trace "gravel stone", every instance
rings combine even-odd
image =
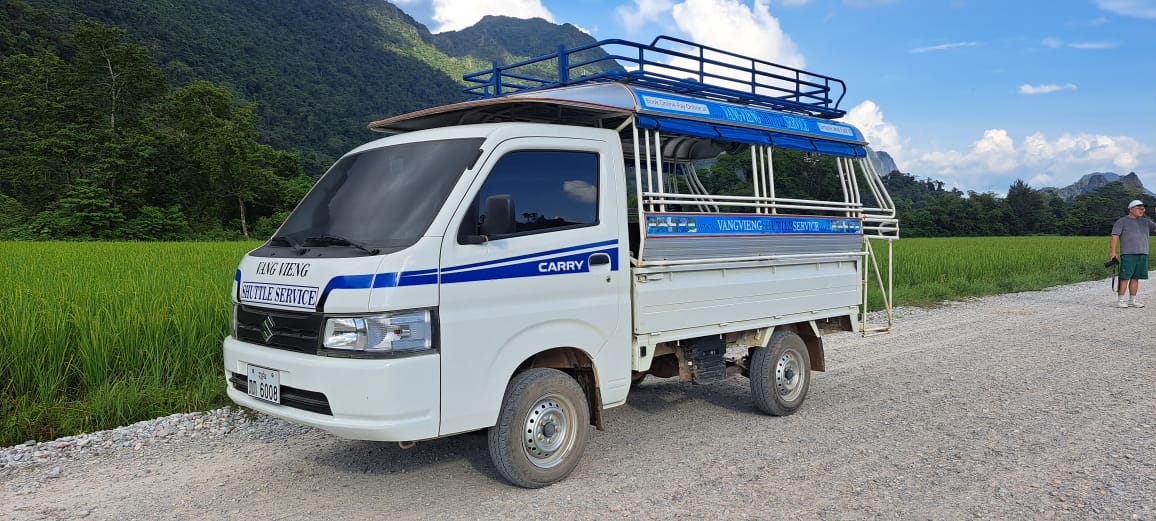
[[[524,491],[504,483],[490,463],[484,431],[422,442],[407,451],[392,443],[347,440],[262,415],[231,408],[165,417],[105,431],[0,448],[0,517],[17,521],[40,519],[473,519],[531,520],[546,519],[1113,519],[1156,520],[1156,311],[1156,307],[1117,309],[1107,280],[944,304],[932,309],[897,308],[893,333],[865,338],[850,333],[825,338],[828,372],[814,374],[806,404],[793,416],[774,418],[756,412],[745,377],[702,386],[647,377],[621,407],[605,411],[606,431],[592,432],[583,460],[568,479],[544,489]]]

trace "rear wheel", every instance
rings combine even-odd
[[[750,380],[754,401],[757,408],[767,414],[778,416],[792,415],[802,404],[808,391],[810,378],[809,355],[803,340],[794,331],[777,331],[772,336],[767,346],[755,349],[750,362]]]
[[[516,375],[508,385],[497,424],[488,431],[488,442],[491,458],[500,474],[511,483],[526,488],[540,488],[564,479],[576,466],[584,450],[589,431],[589,411],[584,393],[578,383],[566,373],[555,369],[535,368]]]

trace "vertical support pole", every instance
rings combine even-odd
[[[501,78],[501,70],[497,62],[495,60],[492,64],[491,85],[490,84],[491,91],[491,95],[495,97],[502,95],[501,88],[502,83]]]
[[[638,215],[639,237],[639,241],[638,250],[636,254],[640,262],[643,257],[643,251],[645,247],[646,231],[646,214],[643,203],[643,193],[640,146],[639,141],[639,129],[635,120],[632,124],[634,153],[636,194],[636,206]]]
[[[773,154],[773,145],[765,145],[763,148],[766,155],[767,175],[767,181],[766,185],[769,190],[769,195],[772,204],[771,211],[772,214],[777,214],[776,192],[775,188]]]
[[[569,81],[569,64],[568,55],[566,51],[566,47],[563,45],[559,45],[557,63],[558,61],[558,76],[560,84],[567,84]]]
[[[761,176],[759,146],[750,144],[751,164],[751,178],[754,195],[756,199],[756,203],[760,203],[762,194],[759,180]],[[760,214],[764,213],[762,206],[755,206],[755,213]]]
[[[658,185],[663,198],[665,198],[665,184],[663,172],[663,162],[660,131],[657,128],[654,131],[655,157]],[[666,207],[665,203],[660,203],[659,208],[660,212],[666,212]]]
[[[846,158],[847,165],[850,175],[852,193],[851,194],[853,202],[858,205],[858,215],[862,218],[866,217],[863,210],[862,200],[860,196],[860,191],[858,181],[858,177],[855,171],[854,163],[850,158]],[[865,176],[865,181],[869,181],[868,180]],[[863,173],[866,177],[866,172]]]
[[[844,215],[848,217],[852,217],[850,205],[851,196],[850,194],[851,190],[850,183],[843,157],[836,157],[839,177],[842,187],[844,199],[845,210]]]
[[[649,130],[644,131],[645,145],[646,171],[646,177],[647,183],[645,192],[654,193],[654,175],[652,166],[651,145],[651,134]],[[648,210],[653,211],[654,209],[649,202],[646,206]]]

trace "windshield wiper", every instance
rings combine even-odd
[[[272,241],[282,241],[284,242],[294,249],[294,250],[298,255],[302,255],[309,251],[303,245],[292,237],[288,235],[281,235],[273,238]]]
[[[306,242],[319,243],[323,245],[336,245],[351,246],[360,250],[370,255],[376,255],[380,253],[380,249],[374,248],[370,248],[361,242],[352,240],[338,235],[324,235],[306,238]]]

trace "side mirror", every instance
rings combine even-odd
[[[480,227],[480,233],[487,236],[504,235],[514,233],[516,229],[516,221],[514,203],[511,195],[504,194],[490,196],[486,200],[484,218]]]
[[[478,245],[488,242],[491,237],[511,234],[516,231],[516,220],[513,200],[511,195],[506,194],[489,196],[485,202],[485,210],[481,218],[477,217],[476,206],[471,208],[465,219],[458,238],[459,244]]]

